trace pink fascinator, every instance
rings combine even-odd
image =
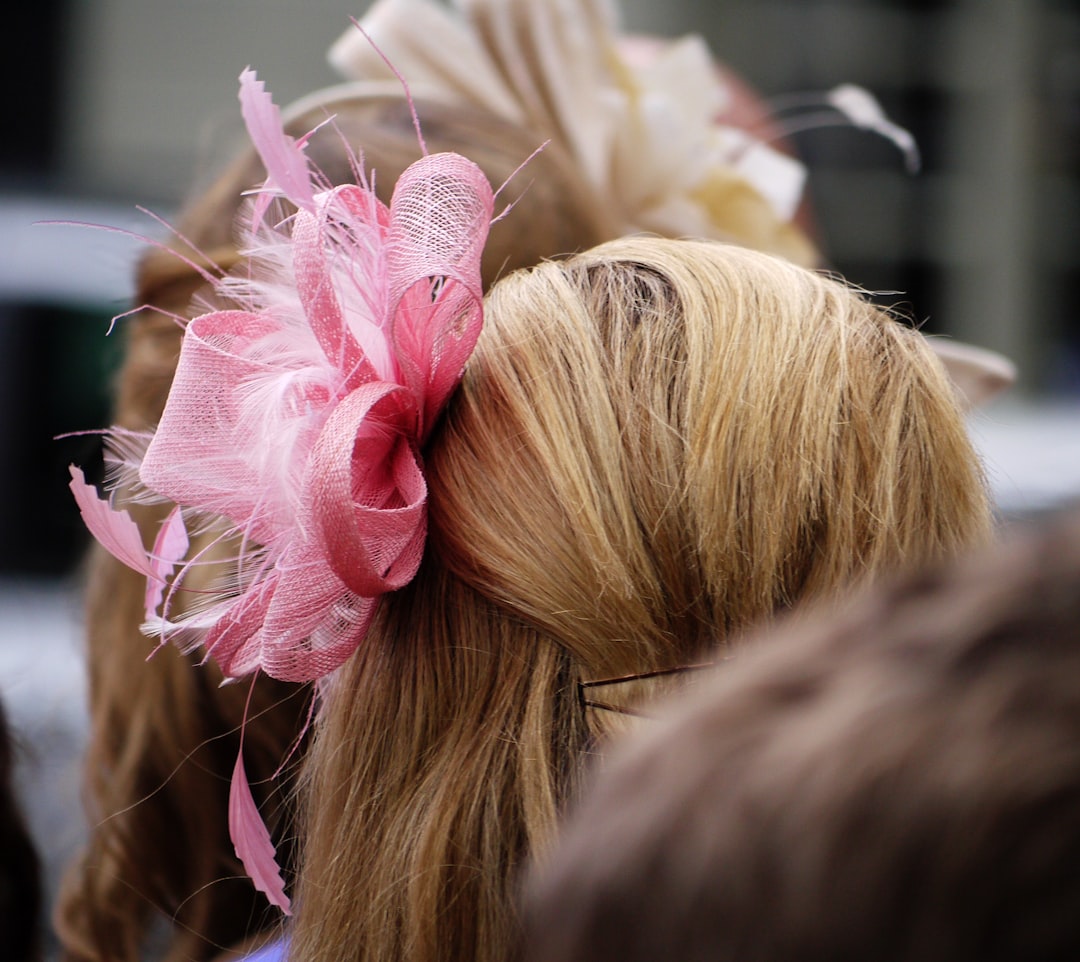
[[[160,425],[144,442],[114,431],[113,445],[134,454],[116,482],[134,500],[168,500],[177,505],[149,552],[128,513],[102,500],[74,466],[71,486],[90,532],[118,559],[147,576],[147,632],[192,648],[201,643],[230,679],[261,671],[288,682],[319,680],[337,668],[361,644],[381,595],[406,585],[416,573],[425,545],[427,492],[420,451],[475,345],[482,323],[481,255],[493,214],[493,192],[480,168],[457,154],[425,155],[401,175],[388,208],[377,199],[355,157],[358,184],[330,187],[308,163],[303,144],[283,134],[279,111],[251,70],[240,76],[240,99],[247,128],[269,175],[252,202],[246,274],[217,281],[218,296],[234,307],[200,316],[187,325],[174,381]],[[238,759],[230,799],[230,827],[235,847],[256,885],[287,912],[288,903],[270,842]],[[202,558],[187,558],[191,525],[224,532],[216,542],[238,546],[229,585],[189,601],[175,618],[173,601]]]

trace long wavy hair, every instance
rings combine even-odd
[[[838,282],[766,255],[715,243],[635,238],[509,276],[486,299],[485,330],[460,388],[425,453],[431,505],[429,548],[415,582],[385,599],[367,640],[328,685],[308,763],[293,956],[306,961],[507,962],[519,937],[513,893],[525,855],[543,850],[602,729],[587,725],[578,701],[577,682],[684,664],[734,632],[808,599],[833,596],[886,571],[948,555],[987,538],[992,525],[983,480],[950,384],[922,338]]]
[[[164,960],[200,960],[276,924],[279,917],[252,888],[232,850],[227,831],[228,781],[236,756],[247,686],[220,686],[221,676],[212,663],[198,667],[170,646],[146,660],[150,644],[138,631],[143,618],[143,578],[97,549],[89,559],[87,594],[91,738],[85,767],[85,803],[90,827],[86,847],[68,870],[54,915],[66,959],[76,962],[131,962],[144,956],[152,936]],[[151,305],[127,321],[125,357],[116,384],[115,423],[136,430],[152,428],[160,418],[174,373],[183,330],[176,317],[192,317],[208,307],[208,291],[199,272],[169,251],[153,250],[139,266],[135,304]],[[486,285],[503,272],[538,262],[542,257],[594,244],[613,231],[559,150],[546,149],[503,191],[503,202],[516,204],[515,217],[495,223],[482,267]],[[363,145],[365,163],[385,201],[402,170],[421,155],[405,96],[372,94],[369,87],[344,86],[314,100],[287,125],[294,135],[304,134],[333,114],[334,124],[322,127],[310,142],[307,153],[332,183],[351,182],[355,176],[344,144]],[[309,707],[308,690],[260,678],[253,691],[244,745],[245,762],[286,864],[292,856],[291,772],[271,780],[303,725]],[[176,230],[199,251],[194,254],[179,237],[171,243],[190,260],[211,271],[227,270],[240,263],[238,217],[245,191],[266,177],[253,150],[240,156],[180,217]],[[537,146],[532,134],[474,108],[421,102],[417,106],[429,150],[457,150],[475,159],[496,185],[504,182]],[[132,510],[149,544],[168,508],[135,505]]]

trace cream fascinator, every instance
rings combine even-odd
[[[776,253],[808,266],[818,262],[814,247],[792,221],[802,193],[806,171],[800,163],[741,130],[718,121],[732,99],[702,38],[692,35],[651,49],[648,59],[617,32],[614,7],[600,0],[455,0],[451,7],[429,0],[379,0],[360,23],[375,45],[408,81],[414,94],[478,106],[560,145],[573,158],[600,205],[611,214],[617,232],[717,238]],[[328,59],[345,78],[368,81],[393,77],[387,65],[360,31],[350,29],[332,47]]]
[[[347,30],[330,50],[329,61],[342,76],[354,81],[394,80],[388,60],[419,96],[479,107],[535,132],[538,143],[551,139],[573,157],[598,204],[611,216],[614,232],[715,238],[783,256],[807,267],[821,266],[819,252],[794,221],[806,178],[805,166],[756,135],[725,120],[736,97],[703,40],[693,34],[674,41],[652,42],[619,34],[614,4],[603,0],[377,0],[360,23],[375,47],[356,29]],[[910,133],[888,120],[868,91],[846,83],[826,93],[785,97],[775,118],[761,118],[780,136],[812,126],[841,123],[875,132],[897,144],[910,170],[918,167],[918,153]],[[928,338],[968,407],[984,403],[1015,381],[1015,367],[999,354],[950,340]]]

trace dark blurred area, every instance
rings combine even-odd
[[[1080,326],[1072,292],[1080,277],[1080,12],[1075,0],[666,0],[624,0],[624,24],[630,30],[671,35],[700,31],[715,53],[768,98],[795,92],[822,91],[850,81],[873,91],[892,118],[916,134],[923,169],[909,176],[894,145],[851,127],[797,133],[792,141],[811,172],[808,187],[820,236],[832,266],[885,303],[900,304],[926,329],[999,351],[1016,360],[1022,374],[1016,397],[1080,400]],[[7,410],[0,431],[7,466],[0,491],[0,573],[68,574],[78,562],[85,542],[66,488],[68,461],[97,472],[100,446],[94,435],[53,440],[56,435],[99,428],[108,422],[108,384],[124,335],[104,336],[110,317],[126,308],[130,274],[141,245],[101,231],[29,226],[36,220],[90,220],[161,236],[160,227],[134,210],[142,202],[168,217],[197,182],[203,182],[239,142],[236,75],[253,63],[283,103],[335,80],[324,61],[325,47],[367,6],[334,0],[42,0],[11,10],[13,44],[1,67],[13,97],[14,133],[0,140],[0,233],[5,255],[0,270],[0,392]]]
[[[16,38],[0,61],[0,76],[7,90],[19,93],[9,99],[9,110],[15,133],[0,139],[0,184],[6,189],[36,185],[47,189],[52,186],[57,169],[61,112],[61,89],[62,63],[65,46],[63,31],[68,7],[66,0],[41,0],[33,5],[20,5],[9,11],[6,17],[11,37]]]
[[[64,0],[42,0],[32,5],[17,5],[6,14],[12,40],[0,64],[3,87],[18,94],[8,99],[14,127],[0,142],[0,199],[6,268],[0,272],[0,378],[0,441],[5,457],[0,493],[4,507],[0,514],[0,573],[57,574],[68,569],[85,541],[65,501],[66,460],[73,457],[93,463],[100,446],[90,437],[60,444],[52,439],[60,433],[103,422],[107,415],[108,367],[116,345],[101,345],[109,315],[104,305],[80,304],[68,297],[52,296],[49,275],[65,271],[63,262],[42,262],[35,277],[21,271],[24,235],[11,221],[11,210],[27,211],[26,204],[12,205],[14,199],[53,195],[63,187],[61,150],[69,4]]]

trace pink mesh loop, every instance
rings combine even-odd
[[[250,591],[241,596],[209,630],[204,643],[207,655],[213,657],[226,677],[238,678],[250,673],[257,668],[260,660],[258,646],[252,645],[252,641],[258,633],[265,620],[274,588],[273,581],[263,582],[257,592]]]
[[[417,280],[398,302],[395,316],[394,337],[404,382],[423,403],[417,437],[422,443],[447,399],[459,381],[466,361],[471,354],[480,332],[482,302],[457,281],[424,277]]]
[[[246,646],[260,669],[283,681],[313,681],[332,671],[354,651],[366,632],[374,606],[374,599],[357,599],[330,570],[316,543],[312,542],[293,551],[275,566],[273,594],[261,625]],[[341,615],[346,609],[350,612],[348,618]]]
[[[423,157],[404,171],[396,184],[390,207],[390,242],[388,257],[391,310],[417,280],[423,277],[449,276],[463,282],[478,299],[482,294],[478,269],[494,207],[493,193],[484,174],[472,161],[454,153],[437,153]]]
[[[275,329],[268,319],[246,311],[222,311],[195,319],[187,326],[174,380],[163,416],[141,463],[140,478],[147,487],[177,503],[221,515],[234,523],[246,523],[254,538],[262,542],[273,535],[273,521],[264,517],[260,477],[245,453],[246,444],[236,431],[242,419],[236,387],[265,369],[265,364],[247,354],[252,344]]]
[[[268,674],[283,681],[306,682],[325,677],[346,661],[366,635],[377,606],[377,599],[359,597],[347,592],[338,595],[325,612],[321,623],[299,643],[294,645],[267,645],[261,655],[260,666]],[[269,623],[264,632],[269,633],[271,627]]]
[[[344,584],[357,595],[371,597],[402,587],[413,577],[420,560],[426,526],[426,485],[411,438],[415,436],[416,410],[409,393],[397,384],[373,383],[355,390],[336,407],[315,444],[310,463],[310,494],[329,566]]]
[[[424,157],[405,171],[395,187],[391,208],[388,256],[389,295],[394,349],[402,371],[402,379],[421,403],[420,438],[421,442],[458,380],[479,336],[482,320],[481,257],[495,203],[489,182],[475,164],[456,154],[440,153]]]
[[[329,363],[340,370],[363,371],[362,380],[375,376],[348,328],[335,292],[327,262],[326,242],[324,226],[325,218],[303,210],[296,213],[292,234],[297,292],[313,331]]]

